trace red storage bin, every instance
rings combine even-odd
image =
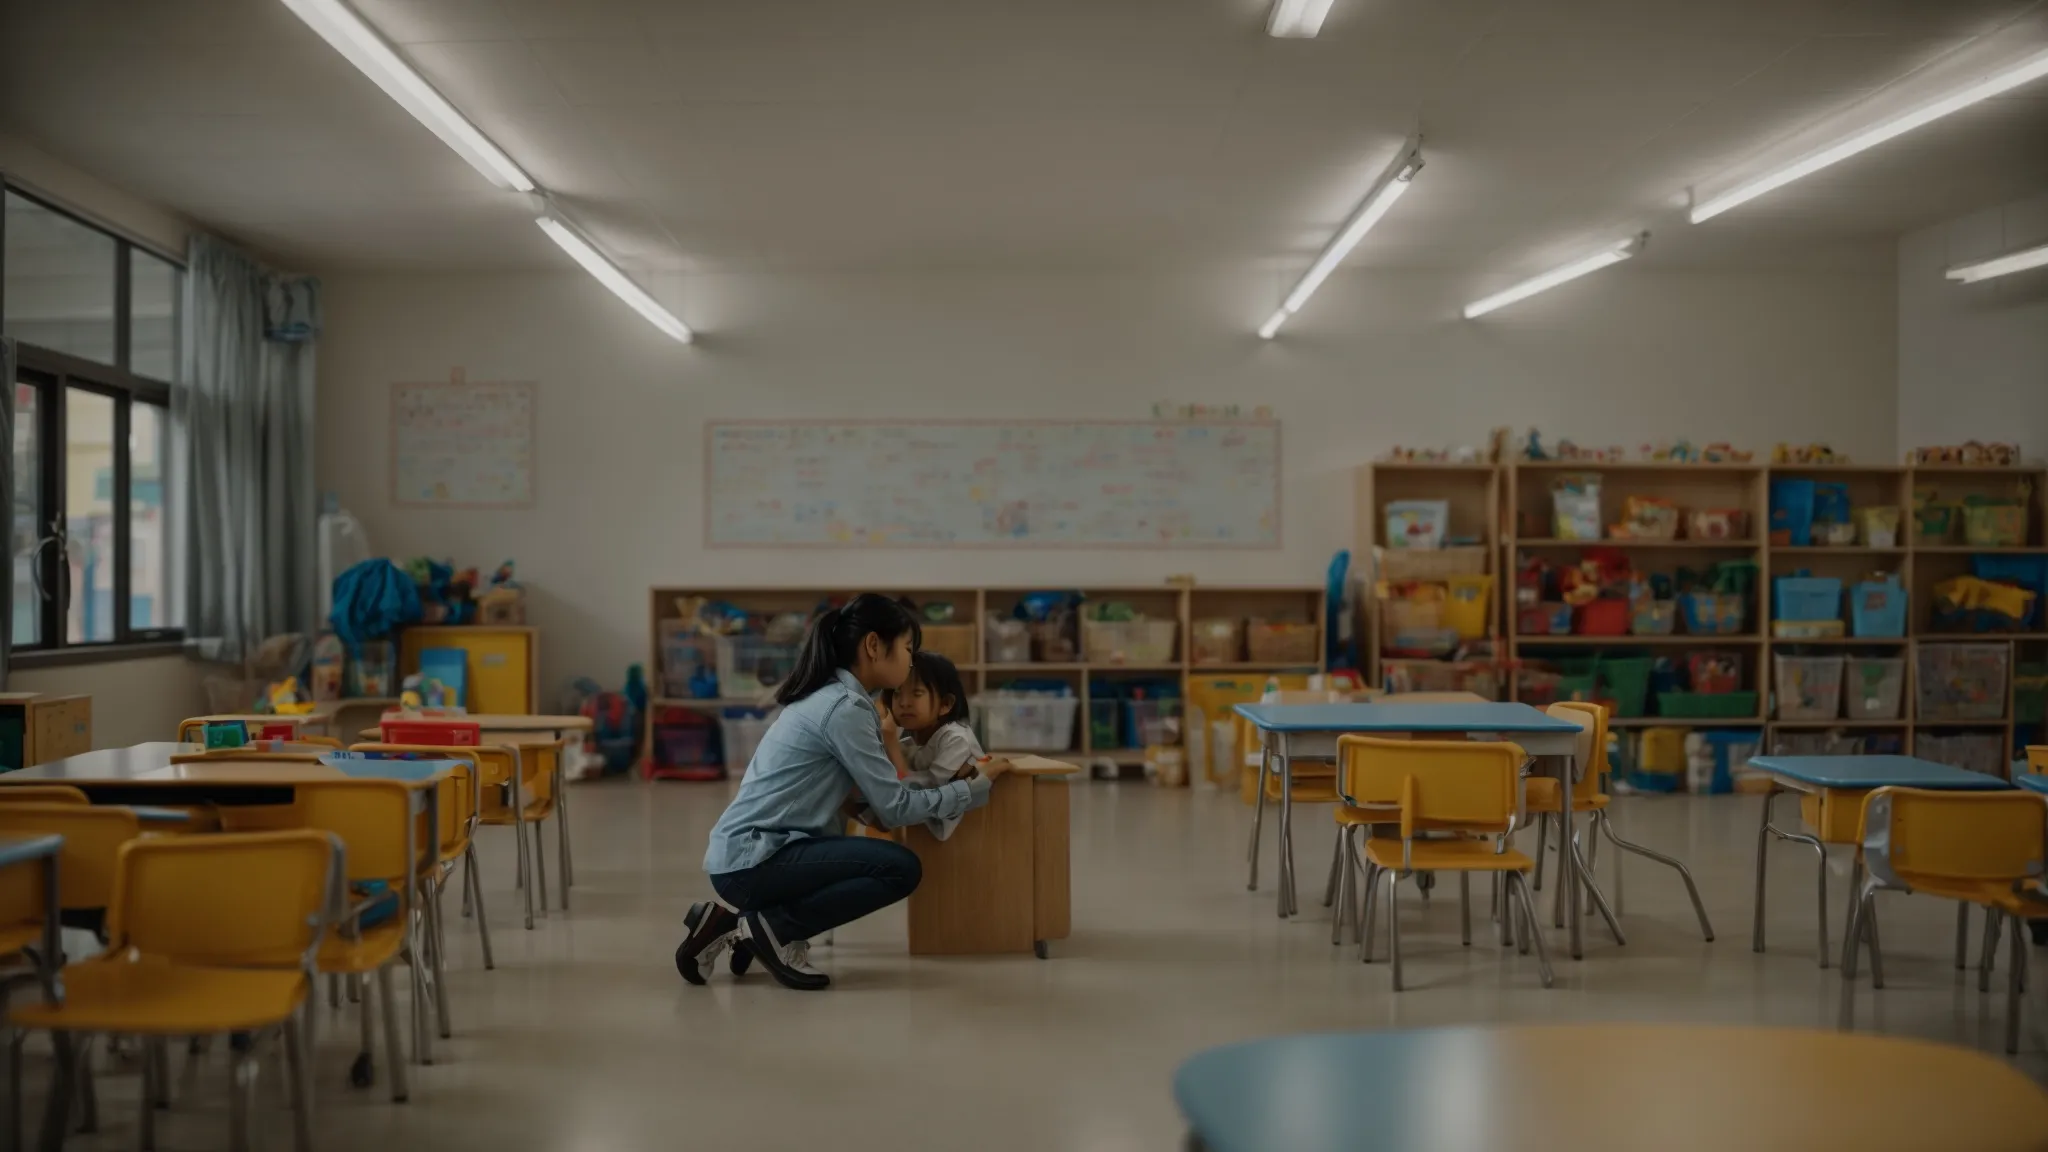
[[[481,728],[479,723],[447,720],[385,720],[380,723],[382,743],[450,747],[473,747],[481,744]]]
[[[1599,599],[1577,608],[1575,633],[1583,635],[1608,636],[1622,636],[1628,634],[1630,610],[1629,603],[1621,599]]]

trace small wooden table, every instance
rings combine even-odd
[[[2048,1094],[2005,1062],[1963,1048],[1922,1041],[1814,1030],[1682,1025],[1624,1024],[1519,1026],[1290,1036],[1233,1045],[1198,1054],[1176,1071],[1173,1095],[1190,1128],[1189,1147],[1214,1152],[1348,1152],[1367,1147],[1384,1152],[1805,1152],[1840,1149],[1873,1152],[1968,1149],[1972,1152],[2040,1152],[2048,1138]],[[1585,1092],[1587,1075],[1596,1070],[1601,1092]]]
[[[921,858],[924,880],[908,900],[908,948],[912,955],[999,954],[1033,952],[1046,959],[1049,941],[1066,939],[1071,930],[1068,777],[1080,771],[1076,765],[1033,756],[1009,757],[1014,767],[994,782],[988,804],[965,815],[948,839],[940,841],[921,824],[909,826],[904,842]]]

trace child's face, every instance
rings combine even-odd
[[[878,633],[870,633],[864,638],[859,666],[854,672],[871,691],[894,690],[901,687],[909,677],[912,665],[912,642],[910,634],[906,632],[891,642],[884,642]]]
[[[924,684],[913,677],[892,696],[892,712],[899,727],[908,731],[921,731],[937,724],[945,703]]]

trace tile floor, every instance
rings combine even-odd
[[[1099,1152],[1172,1149],[1181,1134],[1167,1086],[1177,1062],[1203,1047],[1266,1034],[1313,1029],[1420,1027],[1518,1020],[1655,1019],[1833,1026],[1837,975],[1814,967],[1813,856],[1793,846],[1775,848],[1767,956],[1748,947],[1758,800],[1752,797],[1638,799],[1621,804],[1623,832],[1692,862],[1719,936],[1704,944],[1677,879],[1654,865],[1630,859],[1620,948],[1589,920],[1586,959],[1570,962],[1556,933],[1557,987],[1541,989],[1533,962],[1488,945],[1459,946],[1455,888],[1428,906],[1403,897],[1408,992],[1390,993],[1387,968],[1330,947],[1328,913],[1319,903],[1332,837],[1324,820],[1305,818],[1299,859],[1304,915],[1279,921],[1269,878],[1258,894],[1244,890],[1248,810],[1219,793],[1100,783],[1074,786],[1074,935],[1050,959],[908,959],[900,908],[841,930],[836,948],[813,954],[837,982],[826,994],[787,993],[763,975],[688,988],[670,963],[684,908],[707,891],[699,866],[707,829],[726,799],[723,789],[679,784],[582,786],[576,794],[578,877],[574,912],[519,930],[507,837],[486,835],[489,894],[499,970],[486,973],[467,925],[451,945],[455,1040],[440,1043],[437,1065],[415,1070],[410,1104],[346,1087],[354,1011],[324,1023],[315,1088],[323,1149],[633,1152],[654,1148],[755,1147],[1054,1149]],[[1998,1050],[2004,1000],[1951,969],[1952,905],[1882,896],[1888,989],[1859,998],[1859,1025]],[[218,1056],[185,1073],[176,1104],[160,1126],[160,1148],[197,1151],[223,1148],[224,1085]],[[90,1150],[134,1147],[136,1077],[103,1072],[101,1132],[66,1145]],[[2035,990],[2018,1063],[2048,1080],[2048,995]],[[290,1146],[274,1077],[258,1101],[265,1148]],[[1836,943],[1847,866],[1833,875]],[[31,1067],[31,1104],[39,1112],[42,1068]]]

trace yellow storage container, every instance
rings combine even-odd
[[[1688,764],[1685,748],[1687,729],[1671,727],[1645,728],[1641,735],[1637,771],[1667,775],[1681,775],[1687,772]]]
[[[537,628],[523,626],[411,626],[400,635],[400,676],[417,673],[423,649],[461,649],[467,653],[467,711],[482,714],[521,715],[539,712],[538,687]]]
[[[1461,575],[1446,578],[1448,594],[1442,609],[1443,626],[1453,629],[1464,639],[1482,638],[1489,633],[1492,610],[1493,575]]]

